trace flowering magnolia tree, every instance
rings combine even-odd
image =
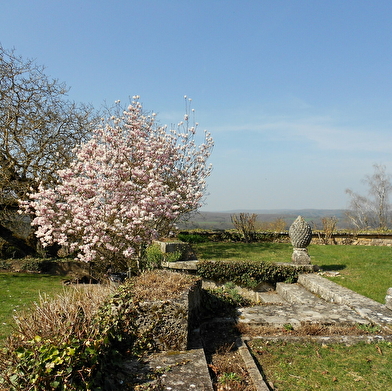
[[[145,116],[137,95],[126,111],[103,122],[102,126],[95,130],[91,139],[76,149],[76,158],[67,169],[58,171],[60,183],[53,188],[40,187],[23,206],[26,211],[34,214],[33,225],[37,227],[36,234],[44,246],[57,243],[72,252],[77,251],[79,260],[88,262],[92,261],[114,266],[118,269],[130,266],[130,261],[139,258],[143,248],[153,240],[167,234],[180,218],[200,207],[206,189],[206,180],[212,169],[207,164],[214,142],[207,131],[199,145],[195,142],[197,123],[191,126],[189,118],[190,104],[186,97],[186,113],[183,121],[174,129],[157,125],[154,114]]]

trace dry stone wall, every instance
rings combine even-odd
[[[368,233],[339,233],[333,233],[329,244],[344,245],[355,245],[378,246],[392,246],[392,234],[386,233]],[[182,234],[195,234],[205,236],[212,241],[225,241],[232,242],[241,241],[241,236],[236,230],[207,230],[205,231],[181,231]],[[288,232],[257,232],[255,236],[255,242],[261,242],[291,243]],[[324,234],[321,232],[313,232],[311,244],[325,244]]]
[[[175,298],[161,301],[146,301],[139,304],[136,309],[137,317],[136,323],[139,329],[139,333],[145,337],[152,340],[156,350],[186,350],[188,346],[189,336],[189,332],[198,326],[201,303],[201,281],[196,281],[191,287],[179,296]]]

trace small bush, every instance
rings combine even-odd
[[[102,287],[84,288],[72,289],[66,291],[54,300],[49,300],[46,296],[41,298],[34,311],[30,313],[20,314],[15,318],[17,326],[16,333],[7,340],[4,347],[0,353],[0,377],[2,385],[14,390],[77,390],[100,389],[104,381],[104,373],[111,370],[116,363],[117,350],[111,349],[108,334],[103,333],[97,320],[98,309],[110,292]]]
[[[160,246],[157,244],[153,244],[146,248],[146,261],[144,269],[147,270],[152,270],[161,267],[162,262],[174,262],[180,259],[182,255],[181,251],[170,252],[168,253],[163,253]]]
[[[148,270],[152,270],[152,269],[161,267],[162,262],[164,262],[164,255],[161,250],[159,245],[155,244],[153,244],[146,248],[146,267],[144,267]]]
[[[238,215],[231,215],[231,220],[236,229],[241,233],[243,240],[247,243],[252,243],[255,239],[255,234],[256,230],[255,225],[257,217],[257,214],[241,213]]]
[[[180,241],[192,244],[208,242],[209,240],[208,236],[207,235],[193,234],[184,233],[180,233],[177,237]]]
[[[11,267],[11,263],[8,262],[4,260],[0,260],[0,269],[5,270],[9,270]]]
[[[49,260],[45,259],[33,258],[27,258],[27,259],[22,265],[22,270],[25,270],[33,272],[48,273],[51,268],[53,264],[53,262]]]
[[[198,263],[198,268],[197,273],[203,278],[220,282],[224,282],[231,281],[238,285],[253,289],[262,282],[274,283],[285,281],[295,282],[298,278],[299,273],[309,272],[305,267],[298,267],[281,265],[277,265],[267,262],[245,261],[202,261]]]

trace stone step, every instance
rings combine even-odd
[[[276,293],[280,296],[286,301],[293,304],[295,303],[300,304],[305,304],[314,305],[324,301],[306,289],[301,285],[297,284],[277,283],[276,288]]]
[[[305,323],[327,325],[344,325],[369,324],[369,321],[362,317],[352,309],[345,305],[340,305],[324,302],[320,302],[314,305],[304,304],[265,305],[241,308],[238,309],[238,323],[279,327],[289,324],[295,328]]]
[[[280,295],[275,291],[269,291],[267,292],[257,292],[257,299],[260,303],[267,304],[274,304],[276,305],[287,304],[287,301]]]
[[[388,324],[392,324],[392,311],[385,306],[385,305],[363,296],[337,284],[316,274],[302,274],[299,276],[298,283],[299,283],[311,292],[321,297],[325,300],[334,303],[346,305],[353,309],[361,316],[373,324],[384,326]]]

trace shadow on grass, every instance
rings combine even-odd
[[[346,268],[348,266],[344,265],[340,264],[341,265],[334,264],[330,264],[332,265],[319,265],[320,269],[324,271],[333,271],[342,270]]]

